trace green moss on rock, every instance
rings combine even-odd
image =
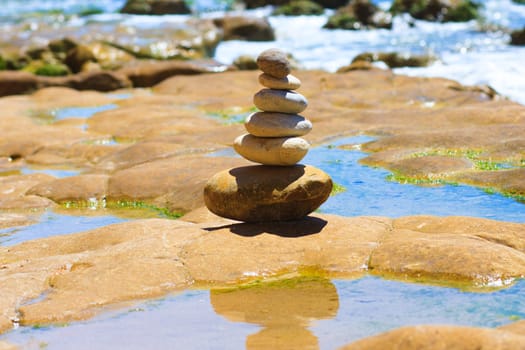
[[[389,12],[395,15],[402,13],[407,13],[417,19],[432,21],[447,22],[461,22],[479,18],[479,12],[480,4],[471,0],[455,0],[451,1],[437,0],[394,0]]]
[[[308,0],[294,0],[289,3],[285,5],[278,7],[273,13],[273,15],[300,16],[298,15],[321,15],[324,11],[323,7],[315,2]]]
[[[35,68],[34,70],[34,74],[42,76],[65,76],[69,74],[70,72],[67,66],[66,66],[62,64],[59,63],[55,64],[44,64]]]

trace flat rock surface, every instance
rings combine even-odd
[[[245,224],[222,219],[209,221],[209,217],[199,215],[207,221],[191,223],[187,221],[160,219],[147,219],[112,225],[80,233],[30,241],[11,247],[0,247],[0,329],[4,331],[9,329],[18,309],[21,324],[35,324],[89,318],[101,307],[129,300],[155,297],[174,290],[184,289],[194,284],[221,285],[312,269],[323,275],[343,277],[355,277],[370,273],[398,278],[425,278],[468,283],[480,286],[490,284],[496,278],[510,279],[525,275],[525,254],[522,235],[525,225],[470,218],[408,217],[394,220],[380,217],[362,217],[350,218],[317,214],[301,220],[284,223]],[[392,268],[396,260],[401,260],[398,254],[407,254],[406,265],[399,269]],[[472,228],[472,233],[468,233],[457,227],[459,221]],[[391,261],[378,258],[392,252]],[[36,300],[42,293],[47,293],[47,298]],[[444,264],[445,257],[451,257],[448,265]],[[507,237],[504,241],[496,240],[498,236]],[[436,260],[436,266],[427,263]],[[468,240],[475,244],[462,244]],[[408,250],[406,242],[412,242]]]
[[[409,350],[416,349],[421,350],[472,349],[487,349],[510,350],[525,348],[525,336],[501,329],[492,329],[468,327],[440,326],[432,326],[421,326],[405,327],[355,342],[341,348],[341,350],[367,350],[378,349]]]

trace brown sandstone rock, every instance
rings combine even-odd
[[[19,175],[4,177],[0,177],[0,193],[3,193],[0,197],[0,209],[42,209],[50,207],[54,205],[49,199],[27,194],[26,193],[30,188],[40,183],[52,180],[52,176],[41,174],[32,174],[30,175]]]
[[[79,168],[92,166],[101,161],[110,154],[112,154],[125,147],[124,145],[101,145],[90,143],[76,143],[72,144],[63,144],[44,146],[36,150],[25,157],[27,163],[49,166],[54,166],[77,167]],[[79,118],[72,118],[74,123]],[[83,125],[84,121],[85,120],[81,120]]]
[[[203,205],[202,192],[207,179],[222,168],[248,164],[245,160],[238,158],[206,157],[200,156],[181,156],[172,158],[162,159],[115,172],[109,179],[107,200],[118,201],[149,201],[160,207],[181,213],[189,211]]]
[[[136,62],[126,66],[119,70],[118,72],[128,77],[128,79],[132,82],[134,87],[151,87],[172,76],[187,75],[191,75],[221,71],[226,71],[228,67],[215,61],[210,60],[194,61],[188,61],[172,60],[161,62],[156,61]]]
[[[432,234],[451,233],[457,235],[463,236],[467,235],[477,237],[489,242],[496,243],[500,243],[505,246],[509,247],[521,252],[525,252],[525,238],[523,235],[523,224],[515,223],[506,223],[503,228],[500,224],[500,222],[492,220],[479,218],[474,219],[458,216],[445,217],[423,216],[408,216],[410,217],[399,218],[394,220],[393,227],[397,230],[409,230]]]
[[[476,172],[458,174],[452,178],[458,181],[476,186],[492,188],[498,188],[506,194],[525,196],[525,168],[518,168],[516,169]]]
[[[177,258],[181,247],[186,241],[200,235],[202,231],[182,222],[152,219],[110,226],[66,237],[57,237],[24,243],[8,249],[0,247],[0,264],[4,266],[2,274],[10,281],[22,280],[17,275],[27,276],[27,283],[13,284],[5,293],[6,297],[13,298],[11,308],[39,294],[28,296],[24,290],[32,290],[39,293],[50,291],[46,299],[40,302],[20,307],[21,323],[28,324],[58,322],[89,317],[101,306],[136,299],[158,296],[170,291],[186,287],[193,282],[183,265]],[[30,256],[29,262],[25,264],[19,263]],[[7,285],[2,283],[2,289]]]
[[[15,226],[24,226],[32,224],[35,222],[35,217],[28,215],[21,214],[15,213],[1,213],[0,216],[0,229],[2,229]]]
[[[524,336],[525,336],[525,320],[523,320],[512,323],[499,327],[498,328],[498,329],[518,334]]]
[[[185,248],[182,257],[191,274],[195,279],[213,282],[230,282],[249,279],[258,276],[268,276],[311,268],[327,272],[331,275],[351,277],[362,274],[366,269],[369,256],[389,229],[390,220],[386,218],[347,218],[329,215],[313,215],[297,221],[281,222],[267,222],[255,224],[240,223],[228,225],[211,226],[208,222],[198,225],[209,233],[189,243]]]
[[[72,202],[79,202],[84,203],[93,199],[98,200],[104,199],[106,197],[107,189],[107,184],[109,176],[96,174],[90,175],[88,174],[69,177],[41,183],[33,187],[26,192],[27,195],[35,195],[51,199],[52,200],[57,203]]]
[[[378,254],[383,254],[398,236],[416,242],[412,247],[413,252],[398,250],[398,254],[407,254],[408,262],[419,253],[421,261],[433,261],[444,268],[440,273],[441,278],[447,280],[459,270],[464,271],[463,278],[469,280],[472,274],[479,274],[477,281],[514,271],[516,277],[523,274],[525,262],[514,257],[524,253],[520,250],[522,225],[470,218],[456,218],[449,222],[447,218],[423,217],[411,217],[394,220],[377,217],[347,218],[329,215],[314,215],[301,220],[283,223],[268,223],[252,224],[227,222],[223,219],[199,224],[165,219],[142,220],[109,226],[87,232],[30,241],[11,247],[0,247],[0,326],[3,331],[8,329],[19,305],[22,325],[61,322],[90,317],[102,307],[130,300],[160,296],[167,292],[187,287],[193,283],[228,283],[304,271],[330,276],[351,277],[366,272],[370,260],[373,268]],[[448,257],[464,257],[450,260],[447,266],[432,254],[432,249],[443,250],[448,249]],[[478,239],[465,250],[461,242]],[[44,292],[48,292],[46,299],[26,303],[40,296]],[[483,262],[471,256],[489,253]],[[516,326],[505,331],[519,333],[521,328]],[[482,239],[478,237],[492,232],[492,238]],[[424,276],[431,272],[420,269],[419,273]],[[463,232],[479,232],[480,236],[472,235]],[[394,277],[407,278],[403,272]],[[505,241],[497,241],[497,237],[503,237]],[[449,224],[458,229],[448,229]],[[473,264],[463,264],[471,259]],[[488,269],[478,266],[488,264]],[[465,227],[457,225],[460,220]]]
[[[11,344],[4,342],[0,342],[0,350],[17,350],[18,348],[18,347],[12,344]]]
[[[140,142],[113,153],[103,158],[98,162],[97,169],[103,169],[110,172],[153,161],[154,160],[192,153],[196,153],[200,150],[187,147],[180,144],[157,142]]]
[[[268,19],[264,18],[240,16],[227,16],[215,19],[214,24],[223,30],[223,40],[236,40],[259,41],[270,41],[275,40],[275,36],[274,31],[269,22]]]
[[[423,157],[406,158],[398,161],[394,161],[389,164],[388,168],[396,172],[401,173],[410,177],[421,178],[432,180],[438,177],[442,177],[452,173],[469,170],[473,168],[472,162],[466,159],[443,156],[425,156]]]
[[[19,94],[25,94],[33,92],[39,88],[39,79],[34,75],[30,73],[18,71],[0,71],[0,97],[5,96]]]
[[[361,340],[350,344],[341,348],[347,350],[368,350],[377,349],[410,350],[414,349],[423,350],[439,350],[460,349],[464,350],[487,349],[512,350],[525,348],[525,336],[498,329],[493,329],[455,326],[432,326],[419,326],[405,327]]]
[[[523,224],[508,224],[503,235],[494,232],[501,232],[500,223],[496,221],[481,219],[471,219],[477,224],[470,226],[468,218],[459,218],[451,217],[440,219],[424,217],[405,218],[394,221],[394,229],[391,234],[382,241],[380,246],[374,250],[370,260],[370,268],[374,273],[381,274],[406,275],[410,277],[420,277],[437,280],[452,280],[469,281],[482,285],[500,286],[512,281],[515,276],[525,276],[525,254],[523,238],[517,233],[523,230]]]
[[[204,200],[207,206],[213,213],[224,217],[247,222],[282,221],[301,219],[319,207],[330,195],[332,188],[331,178],[321,170],[311,166],[296,165],[283,167],[265,166],[252,166],[229,169],[216,174],[208,181],[204,190]]]

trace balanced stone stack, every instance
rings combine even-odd
[[[279,221],[300,219],[315,210],[328,198],[332,188],[332,182],[329,176],[321,170],[311,166],[296,164],[308,153],[309,143],[300,137],[310,132],[312,128],[311,122],[299,114],[307,108],[307,99],[295,90],[301,86],[300,80],[291,74],[290,64],[285,54],[278,49],[270,49],[261,53],[257,59],[258,66],[263,72],[259,77],[259,82],[265,87],[254,95],[254,105],[262,111],[251,114],[246,120],[245,126],[248,133],[240,136],[234,142],[234,148],[237,153],[246,159],[263,165],[234,168],[215,174],[208,182],[204,191],[204,200],[209,210],[219,216],[247,222]]]

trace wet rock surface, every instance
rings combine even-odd
[[[343,347],[340,349],[351,350],[369,350],[382,348],[397,349],[426,349],[430,350],[447,349],[478,349],[487,348],[504,350],[519,349],[525,347],[525,335],[522,333],[508,331],[503,327],[494,329],[476,328],[472,327],[434,326],[417,326],[400,328],[389,332],[361,340]]]
[[[42,88],[32,95],[0,97],[2,137],[0,141],[0,209],[0,228],[13,227],[33,222],[34,216],[19,211],[53,209],[65,201],[82,202],[93,198],[125,202],[140,202],[185,216],[179,221],[163,219],[139,220],[71,235],[36,240],[0,249],[0,332],[10,330],[17,316],[27,325],[89,318],[103,307],[131,300],[155,297],[196,285],[219,287],[257,278],[276,277],[310,267],[324,276],[348,278],[370,274],[404,280],[419,280],[441,283],[462,283],[474,287],[509,283],[525,275],[524,225],[475,218],[418,216],[401,218],[367,217],[349,218],[317,214],[290,223],[242,223],[217,217],[203,208],[202,192],[208,179],[220,170],[251,165],[239,157],[212,156],[208,153],[229,149],[235,137],[245,131],[241,123],[225,124],[212,113],[247,116],[253,112],[249,91],[258,91],[258,72],[245,71],[170,77],[149,90],[123,89],[111,95],[62,87]],[[361,147],[368,155],[364,163],[389,169],[409,180],[467,183],[518,197],[524,195],[523,152],[525,129],[525,107],[502,98],[488,87],[466,87],[447,79],[409,78],[376,68],[336,74],[314,71],[301,71],[301,93],[309,100],[308,117],[314,126],[306,138],[315,146],[334,138],[364,134],[377,138]],[[514,346],[523,340],[509,329],[425,328],[417,338],[428,342],[445,340],[453,346],[459,333],[472,335],[468,340],[491,345],[499,337]],[[114,109],[97,112],[94,116],[60,116],[63,108],[103,106],[114,103]],[[65,176],[23,173],[31,167],[58,168],[78,173]],[[417,331],[411,328],[357,345],[401,341],[403,334]]]
[[[522,233],[525,225],[462,217],[441,218],[429,217],[410,217],[393,220],[388,218],[374,217],[347,218],[329,215],[314,215],[301,220],[284,223],[268,223],[250,224],[220,219],[198,223],[164,219],[148,219],[113,225],[81,233],[30,241],[11,247],[0,247],[0,277],[4,297],[0,302],[3,318],[3,330],[7,330],[18,309],[21,324],[57,322],[87,318],[100,311],[99,307],[134,299],[155,297],[170,291],[183,289],[195,284],[214,284],[218,286],[264,276],[278,275],[313,268],[324,276],[354,277],[369,273],[406,278],[437,278],[442,281],[453,280],[481,284],[498,279],[511,279],[525,274],[525,254]],[[392,258],[402,256],[404,242],[414,240],[404,269],[392,270],[392,263],[379,259],[388,251],[393,252]],[[446,257],[457,257],[446,266],[438,262]],[[46,292],[47,296],[42,300],[26,303]],[[460,244],[467,241],[479,242],[475,244]],[[438,261],[436,265],[428,264],[429,261]],[[469,226],[458,226],[459,221]]]

